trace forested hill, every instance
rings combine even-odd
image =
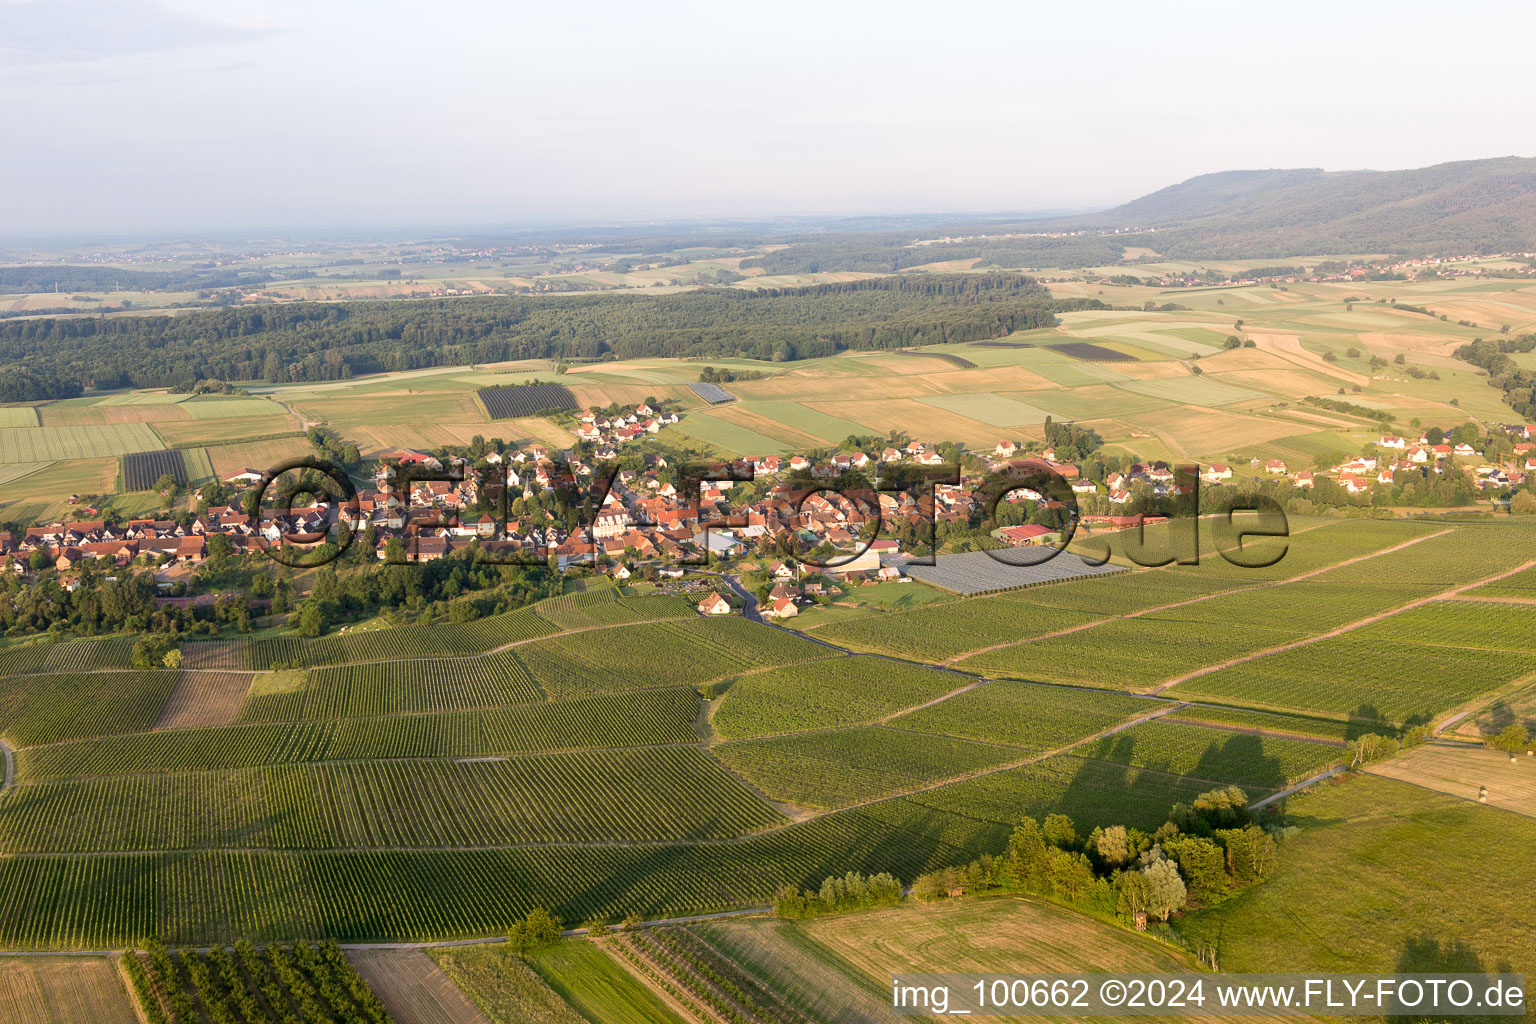
[[[1043,222],[1046,226],[1070,228],[1156,228],[1136,241],[1168,256],[1261,258],[1332,253],[1376,252],[1411,255],[1536,250],[1536,159],[1512,157],[1449,163],[1414,170],[1325,172],[1317,169],[1233,171],[1198,176],[1100,214]]]
[[[376,372],[531,358],[746,357],[780,362],[828,355],[844,349],[882,349],[998,338],[1014,331],[1054,325],[1058,310],[1101,307],[1097,300],[1057,301],[1035,279],[1013,274],[933,275],[882,278],[792,289],[708,289],[662,296],[609,294],[250,306],[191,312],[180,315],[16,320],[0,324],[0,379],[20,366],[44,375],[44,380],[73,379],[87,386],[168,386],[210,378],[277,382],[329,380]]]
[[[1326,172],[1318,169],[1228,171],[1195,177],[1102,213],[1061,218],[956,222],[875,233],[808,236],[742,265],[760,265],[771,274],[869,270],[891,272],[948,260],[975,259],[980,267],[1029,269],[1103,266],[1121,261],[1128,248],[1147,248],[1166,258],[1266,258],[1364,253],[1427,255],[1536,250],[1536,160],[1514,157],[1443,164],[1415,170]]]

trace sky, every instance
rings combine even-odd
[[[845,2],[540,4],[462,0],[0,0],[1,237],[307,231],[448,225],[487,228],[777,216],[1021,211],[1107,207],[1204,172],[1255,167],[1406,168],[1459,159],[1536,154],[1536,91],[1528,86],[1528,40],[1536,26],[1536,4],[1487,0],[1474,5],[1409,2],[1094,4]]]

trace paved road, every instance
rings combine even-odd
[[[739,575],[726,575],[722,577],[728,584],[734,593],[744,601],[743,614],[749,620],[760,623],[764,621],[759,610],[756,596],[742,584]]]
[[[1249,810],[1257,811],[1296,792],[1311,786],[1346,770],[1348,766],[1338,765],[1290,787],[1249,805]]]

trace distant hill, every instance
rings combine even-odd
[[[1144,244],[1170,256],[1220,256],[1262,258],[1324,253],[1377,252],[1408,254],[1536,249],[1536,159],[1511,157],[1448,163],[1413,170],[1327,172],[1316,169],[1230,171],[1198,176],[1102,213],[1043,221],[1043,225],[1066,228],[1153,228],[1155,232],[1128,244]]]

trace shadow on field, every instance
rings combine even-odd
[[[1231,733],[1227,739],[1212,739],[1192,765],[1183,759],[1163,751],[1148,750],[1146,744],[1139,747],[1134,728],[1106,737],[1093,746],[1091,756],[1101,760],[1177,775],[1189,776],[1211,783],[1271,789],[1284,788],[1288,775],[1279,759],[1264,753],[1263,737],[1250,733]]]
[[[1514,968],[1506,961],[1500,961],[1494,966],[1486,965],[1475,951],[1458,939],[1440,940],[1430,935],[1410,936],[1404,943],[1394,970],[1401,974],[1493,974],[1513,972]],[[1444,1013],[1388,1015],[1389,1024],[1414,1024],[1451,1018],[1459,1024],[1495,1024],[1525,1019],[1522,1015],[1471,1014],[1446,1018]]]

